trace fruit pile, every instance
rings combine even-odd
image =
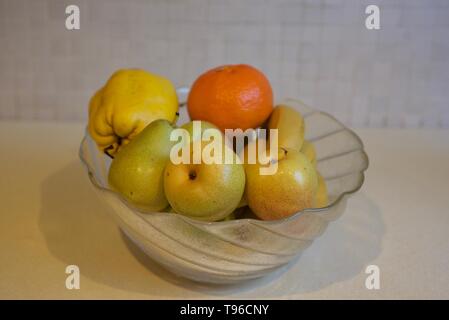
[[[192,121],[177,127],[178,103],[175,89],[169,80],[139,69],[120,70],[113,74],[103,87],[95,93],[90,102],[88,131],[100,150],[112,158],[108,179],[110,188],[120,194],[135,207],[144,212],[166,211],[180,214],[204,221],[217,221],[250,217],[266,220],[282,219],[306,208],[325,207],[328,203],[325,181],[316,169],[316,157],[314,145],[304,139],[305,126],[302,114],[287,105],[273,105],[273,93],[270,83],[263,73],[250,65],[225,65],[208,71],[197,78],[190,90],[187,102],[187,111]],[[240,149],[233,143],[253,129],[266,129],[266,135],[252,135],[253,139],[244,139]]]

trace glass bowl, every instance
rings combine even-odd
[[[126,235],[153,259],[174,273],[196,281],[208,283],[234,283],[263,276],[287,264],[312,244],[313,240],[324,232],[329,222],[338,218],[345,210],[347,199],[363,185],[364,173],[368,166],[368,158],[359,137],[329,114],[315,110],[295,99],[288,99],[284,101],[297,109],[304,117],[306,129],[306,139],[314,143],[317,154],[317,166],[327,185],[330,204],[326,207],[315,209],[306,209],[282,220],[266,221],[251,219],[243,219],[219,222],[202,222],[175,213],[159,212],[144,213],[136,209],[120,195],[108,189],[107,176],[111,159],[99,151],[94,142],[87,132],[81,143],[79,155],[87,170],[90,180],[99,196],[108,204],[112,216]],[[182,87],[178,91],[180,106],[184,105],[188,89]],[[180,123],[188,118],[185,108],[180,108]]]

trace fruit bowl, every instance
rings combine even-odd
[[[313,109],[294,99],[284,101],[302,113],[306,127],[306,139],[314,143],[317,155],[317,168],[324,178],[328,187],[329,204],[326,208],[306,209],[282,220],[266,221],[251,219],[243,219],[215,222],[202,222],[175,213],[159,212],[141,212],[128,203],[122,196],[108,188],[107,177],[111,159],[100,151],[87,132],[81,143],[79,156],[87,171],[95,190],[108,205],[112,216],[126,235],[153,259],[174,273],[196,281],[208,283],[234,283],[263,276],[289,263],[311,244],[313,240],[324,232],[329,222],[338,218],[344,211],[348,197],[361,188],[364,180],[364,172],[368,166],[368,158],[359,137],[329,114]],[[182,87],[178,92],[181,107],[184,103],[188,89]],[[180,108],[180,123],[187,117],[185,108]]]

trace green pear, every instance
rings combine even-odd
[[[181,128],[187,130],[190,136],[190,142],[201,140],[202,136],[202,135],[206,129],[213,129],[220,130],[220,129],[211,123],[206,121],[194,120],[196,121],[191,121],[186,123],[179,128]]]
[[[170,157],[170,150],[175,142],[170,141],[170,135],[173,129],[169,121],[164,119],[160,119],[152,122],[147,126],[116,155],[110,167],[108,179],[111,189],[123,195],[127,200],[138,208],[150,211],[160,211],[168,206],[168,202],[164,193],[164,169]]]
[[[243,194],[245,186],[245,172],[242,164],[237,162],[237,155],[222,141],[216,144],[218,148],[222,148],[221,155],[216,157],[220,160],[213,163],[207,163],[203,160],[201,163],[195,164],[193,162],[176,164],[169,161],[165,169],[164,187],[166,195],[171,206],[175,212],[195,219],[207,221],[215,221],[223,219],[235,210],[239,204]],[[199,140],[191,143],[190,153],[194,153],[195,148],[192,144],[199,144],[199,148],[203,153],[207,148],[208,143]],[[230,163],[226,163],[224,155],[228,152],[232,155],[233,159]]]

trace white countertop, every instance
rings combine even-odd
[[[127,240],[110,218],[106,207],[95,194],[77,155],[78,146],[84,132],[84,123],[26,123],[0,122],[0,298],[91,298],[184,299],[282,298],[293,299],[318,298],[449,298],[449,131],[370,129],[356,130],[364,142],[370,159],[370,165],[363,188],[349,200],[347,210],[340,219],[330,225],[327,230],[301,257],[287,269],[262,279],[236,286],[212,287],[196,284],[176,277],[154,263]],[[69,290],[65,288],[66,267],[73,264],[78,265],[81,273],[80,290]],[[376,264],[380,269],[380,290],[368,290],[365,286],[365,267]]]

